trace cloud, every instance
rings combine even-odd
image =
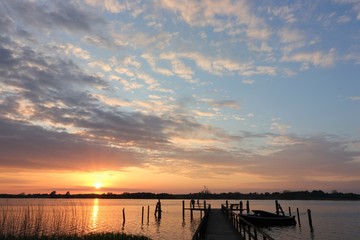
[[[179,15],[183,21],[192,26],[202,27],[209,26],[213,27],[216,32],[228,31],[229,34],[236,32],[240,33],[245,31],[249,38],[262,39],[267,39],[270,35],[270,33],[261,19],[257,18],[251,11],[251,7],[248,1],[243,0],[239,1],[221,1],[221,2],[212,0],[188,1],[184,4],[178,4],[178,2],[173,0],[159,0],[157,2],[160,7],[167,9]]]
[[[110,65],[106,63],[99,60],[98,60],[96,61],[95,61],[88,63],[89,66],[93,68],[97,68],[97,67],[101,69],[102,71],[107,72],[111,71],[112,69]]]
[[[90,5],[95,7],[99,7],[112,13],[119,13],[127,9],[127,7],[125,3],[122,4],[120,3],[116,0],[100,0],[102,1],[96,0],[85,0],[86,3]]]
[[[196,65],[201,69],[212,74],[216,75],[220,75],[239,72],[240,73],[244,72],[252,68],[252,64],[248,63],[242,64],[230,59],[216,58],[208,57],[198,52],[178,52],[180,53],[172,52],[166,52],[161,54],[160,54],[159,58],[174,61],[178,61],[178,59],[189,59],[195,62]]]
[[[280,41],[284,43],[290,43],[295,42],[304,41],[304,34],[303,34],[298,30],[291,29],[287,28],[284,28],[279,30],[278,34],[280,38]]]
[[[272,121],[271,128],[269,129],[277,131],[283,134],[286,133],[289,128],[291,128],[291,126],[289,125],[283,124],[276,121],[274,121],[273,123]]]
[[[350,100],[355,101],[360,101],[360,96],[353,96],[349,97]]]
[[[291,55],[286,55],[282,57],[281,61],[288,62],[299,62],[303,64],[303,66],[307,64],[311,64],[315,66],[316,67],[322,67],[326,68],[327,67],[331,67],[335,64],[336,58],[336,50],[333,48],[326,53],[320,51],[310,52],[303,52],[295,53]]]
[[[1,159],[1,168],[7,168],[30,169],[44,170],[48,169],[65,170],[80,170],[84,171],[98,169],[96,170],[111,169],[120,169],[127,166],[136,164],[137,160],[136,153],[126,152],[111,147],[98,144],[94,141],[90,142],[75,135],[59,132],[49,131],[37,126],[32,126],[23,122],[7,121],[0,118],[0,127],[1,131],[0,146],[2,154]]]
[[[254,84],[255,81],[251,79],[246,79],[241,81],[243,82],[241,83],[248,84],[249,85]]]
[[[65,54],[70,55],[74,55],[72,56],[78,57],[85,60],[89,60],[91,57],[90,53],[86,50],[85,50],[80,47],[74,45],[70,43],[65,43],[67,44],[61,44],[57,46],[61,51],[65,52]]]
[[[96,26],[102,26],[106,24],[105,20],[95,14],[81,10],[79,6],[72,2],[67,2],[65,3],[61,1],[47,2],[45,5],[39,2],[29,1],[23,1],[13,0],[15,1],[3,2],[2,4],[4,8],[11,9],[10,13],[16,14],[15,18],[23,20],[22,22],[37,28],[51,30],[60,28],[73,33],[82,32],[89,32]]]
[[[254,157],[254,165],[246,167],[246,169],[251,172],[257,172],[262,175],[266,175],[274,177],[277,175],[284,180],[291,182],[303,182],[304,187],[312,181],[311,176],[326,177],[332,180],[327,183],[330,188],[334,178],[339,179],[343,178],[348,179],[350,178],[359,180],[357,173],[360,169],[360,163],[352,161],[355,157],[359,157],[360,152],[356,151],[350,151],[346,150],[346,144],[340,141],[336,141],[328,140],[323,137],[314,137],[310,138],[296,138],[297,143],[283,146],[281,150],[275,152],[263,157]]]
[[[298,20],[294,12],[296,11],[296,9],[293,5],[291,6],[285,5],[287,6],[273,7],[268,8],[268,12],[272,13],[273,15],[278,17],[284,21],[285,23],[289,24],[297,22]]]
[[[356,19],[359,20],[360,20],[360,2],[357,0],[332,0],[335,2],[341,4],[348,4],[352,5],[352,9],[355,14],[357,14]]]
[[[338,17],[338,23],[342,23],[343,24],[348,22],[351,21],[351,17],[346,15],[341,15],[343,16]]]
[[[353,62],[353,63],[358,65],[359,63],[360,65],[360,53],[357,52],[359,51],[354,51],[344,56],[344,61],[348,61]]]
[[[209,104],[210,106],[219,107],[225,107],[237,110],[241,109],[240,108],[239,104],[235,101],[231,100],[227,100],[223,101],[210,101]]]

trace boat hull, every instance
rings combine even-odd
[[[287,226],[296,225],[295,217],[293,216],[284,216],[264,211],[257,210],[253,210],[254,214],[240,214],[240,217],[251,223],[256,226]]]

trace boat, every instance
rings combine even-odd
[[[296,223],[295,216],[288,216],[280,215],[273,213],[261,210],[252,210],[253,214],[239,214],[242,218],[256,226],[287,226],[296,225]]]

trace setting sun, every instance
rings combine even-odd
[[[96,182],[94,185],[94,186],[96,189],[100,189],[102,186],[103,185],[99,182]]]

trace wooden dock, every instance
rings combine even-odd
[[[273,238],[249,222],[244,219],[237,213],[228,207],[228,204],[222,205],[221,209],[211,209],[211,207],[205,210],[205,214],[200,223],[198,228],[193,236],[192,240],[213,240],[217,239],[222,240],[227,239],[231,240],[235,239],[240,240],[260,240],[258,239],[267,240],[274,240]]]
[[[220,240],[224,239],[229,240],[236,240],[243,239],[240,234],[235,229],[231,224],[231,223],[227,218],[225,214],[223,213],[221,209],[214,209],[210,211],[210,212],[207,223],[207,229],[205,235],[205,240]]]

